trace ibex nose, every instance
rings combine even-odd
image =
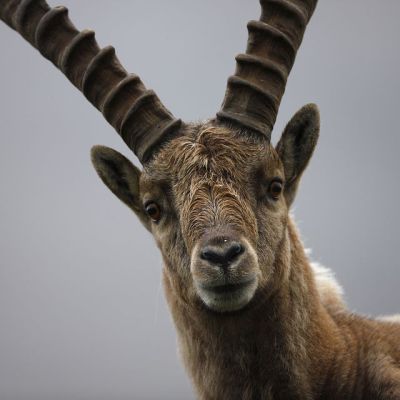
[[[222,267],[226,267],[238,258],[244,251],[244,246],[238,242],[230,240],[224,239],[213,243],[208,243],[202,250],[200,255],[202,259],[207,261],[212,264],[220,265]]]

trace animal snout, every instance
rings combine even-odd
[[[224,268],[229,266],[241,257],[245,251],[244,245],[238,241],[228,238],[221,238],[217,237],[209,240],[203,247],[200,252],[201,259],[206,261],[210,264]]]
[[[230,232],[221,234],[221,227],[218,233],[212,232],[205,235],[197,244],[194,250],[191,261],[191,270],[197,294],[206,306],[212,310],[220,312],[225,312],[238,310],[244,307],[253,298],[258,286],[258,278],[260,270],[258,264],[257,256],[250,242],[243,236],[235,232],[231,233]]]

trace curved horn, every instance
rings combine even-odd
[[[226,94],[221,109],[217,114],[217,119],[222,122],[227,122],[258,133],[270,140],[273,126],[275,122],[280,102],[284,92],[287,79],[294,62],[297,51],[301,43],[306,26],[310,19],[317,4],[317,0],[260,0],[262,11],[260,21],[250,21],[248,25],[249,36],[246,53],[236,56],[237,66],[235,74],[229,78]]]
[[[175,134],[181,125],[181,121],[174,118],[170,112],[164,107],[155,93],[151,90],[147,90],[138,76],[128,74],[116,57],[114,48],[110,46],[100,49],[95,39],[93,31],[88,30],[78,31],[68,17],[68,10],[64,7],[50,8],[45,0],[1,0],[0,9],[0,18],[12,28],[18,32],[45,57],[58,67],[67,77],[86,97],[95,107],[101,111],[108,122],[116,129],[128,146],[137,156],[142,163],[148,161],[155,149],[162,143]]]

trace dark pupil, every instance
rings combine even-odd
[[[276,182],[272,184],[272,188],[271,189],[273,194],[276,195],[280,194],[282,189],[281,184]]]
[[[151,204],[146,207],[146,211],[149,216],[154,220],[156,220],[158,219],[160,215],[160,211],[158,206],[157,205],[153,203],[154,204]]]
[[[158,212],[158,210],[156,206],[154,205],[147,207],[147,211],[150,216],[156,216]]]

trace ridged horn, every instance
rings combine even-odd
[[[289,74],[294,63],[295,57],[302,40],[306,26],[310,19],[317,4],[317,0],[260,0],[262,11],[260,21],[250,21],[248,25],[249,36],[246,53],[236,56],[237,65],[235,75],[229,78],[226,93],[221,109],[217,114],[217,120],[248,130],[254,131],[270,140],[273,127]]]
[[[175,119],[172,115],[162,104],[158,97],[152,90],[148,90],[137,75],[130,74],[123,68],[115,54],[114,48],[110,46],[101,49],[95,39],[93,31],[88,30],[78,31],[68,17],[68,10],[63,6],[52,8],[43,0],[0,0],[0,18],[13,29],[20,33],[30,44],[39,50],[42,55],[48,59],[65,74],[70,81],[76,86],[97,109],[101,111],[106,119],[116,130],[142,163],[148,161],[159,145],[176,134],[181,125],[181,120]]]

